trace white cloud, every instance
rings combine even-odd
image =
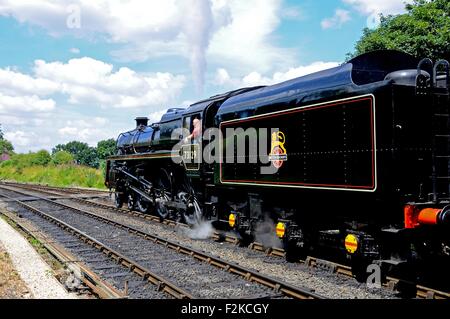
[[[145,74],[136,72],[124,66],[115,72],[113,65],[90,58],[71,59],[67,63],[59,62],[46,62],[42,60],[36,60],[33,69],[33,74],[24,74],[9,68],[0,69],[0,113],[4,115],[21,112],[50,112],[56,107],[56,103],[52,96],[56,94],[66,96],[69,103],[77,105],[90,105],[94,107],[131,108],[140,108],[144,107],[160,109],[174,102],[185,85],[185,77],[168,73]]]
[[[160,121],[162,116],[167,112],[167,109],[165,109],[160,111],[154,112],[148,115],[149,120],[149,124],[156,123]]]
[[[228,84],[231,80],[231,78],[227,70],[223,68],[220,68],[216,70],[215,83],[217,85],[224,85]]]
[[[306,66],[301,66],[289,69],[285,72],[277,72],[270,76],[265,76],[255,71],[241,78],[233,78],[225,68],[216,69],[215,84],[219,86],[223,86],[232,88],[265,85],[270,85],[286,81],[309,74],[338,66],[340,64],[336,62],[326,62],[318,61]]]
[[[0,113],[13,112],[47,112],[53,110],[55,107],[55,101],[51,99],[46,99],[44,100],[35,95],[29,96],[10,96],[0,93]]]
[[[65,140],[75,140],[82,141],[94,146],[100,140],[115,137],[110,130],[106,129],[105,128],[108,121],[106,118],[99,117],[95,117],[90,120],[83,119],[73,120],[69,120],[65,122],[63,127],[59,128],[57,131],[59,136]]]
[[[412,0],[343,0],[343,2],[352,6],[361,13],[365,15],[380,14],[386,14],[384,15],[393,14],[399,14],[405,12],[405,3],[412,3]]]
[[[52,35],[57,36],[68,34],[82,37],[106,39],[107,41],[127,45],[116,49],[113,55],[123,61],[144,61],[156,56],[181,56],[190,60],[194,82],[199,90],[203,86],[204,76],[207,65],[207,60],[220,61],[221,65],[242,67],[263,72],[293,63],[294,52],[277,47],[274,43],[273,34],[280,22],[280,17],[289,18],[298,18],[301,12],[295,7],[282,8],[283,0],[163,0],[149,0],[145,1],[135,0],[99,0],[95,1],[81,0],[73,0],[68,3],[61,0],[0,0],[0,16],[11,16],[21,22],[39,26],[47,30]],[[69,5],[79,5],[81,22],[80,28],[67,28],[67,22]]]
[[[74,54],[80,54],[80,49],[76,48],[71,48],[69,51]]]
[[[327,18],[321,21],[321,25],[322,29],[338,28],[342,27],[342,25],[351,20],[350,13],[349,11],[341,9],[336,9],[334,16],[330,18]]]
[[[59,135],[66,138],[66,137],[72,140],[83,141],[90,141],[92,140],[96,141],[101,140],[102,137],[105,138],[108,136],[105,136],[100,128],[88,128],[68,127],[64,127],[58,130]],[[95,142],[93,143],[88,143],[91,144],[95,144]]]
[[[17,108],[17,110],[24,110],[49,111],[55,107],[55,102],[51,99],[40,99],[39,97],[60,93],[68,95],[68,101],[73,104],[79,104],[86,103],[95,106],[120,108],[159,107],[171,102],[178,96],[185,84],[185,77],[168,73],[143,74],[124,67],[114,72],[113,65],[90,58],[71,59],[67,63],[57,62],[46,62],[42,60],[36,60],[33,69],[34,75],[29,75],[7,69],[0,69],[0,110],[8,108]]]
[[[37,136],[35,134],[27,133],[24,132],[19,130],[19,131],[10,132],[6,132],[5,134],[5,138],[10,141],[11,141],[14,146],[26,146],[30,145],[31,141]]]
[[[185,77],[168,73],[140,73],[125,67],[116,70],[114,66],[95,59],[85,57],[64,62],[48,62],[41,60],[36,60],[30,74],[25,74],[11,68],[0,69],[0,121],[17,151],[22,152],[30,150],[34,151],[44,148],[50,150],[55,144],[78,140],[94,145],[99,140],[118,136],[119,132],[126,130],[130,123],[123,121],[123,116],[117,116],[118,113],[124,114],[123,110],[115,112],[113,108],[127,108],[126,116],[131,118],[144,112],[158,111],[175,103],[185,84]],[[71,111],[67,104],[72,104],[81,108],[94,108],[88,114],[104,114],[113,120],[112,124],[104,117],[90,117],[82,115],[82,111]]]
[[[337,62],[329,62],[317,61],[305,66],[300,66],[295,68],[291,68],[285,72],[278,72],[274,74],[273,78],[276,83],[286,81],[295,78],[310,74],[324,70],[336,67],[341,64]]]
[[[80,0],[74,0],[69,2],[53,0],[0,0],[0,15],[11,16],[21,22],[25,22],[45,28],[51,35],[58,36],[68,33],[88,37],[105,37],[109,41],[117,43],[130,44],[140,52],[137,58],[145,59],[152,55],[147,50],[147,43],[166,43],[183,41],[185,46],[170,46],[179,55],[186,56],[190,58],[194,81],[199,89],[203,86],[204,74],[206,67],[206,52],[213,32],[229,21],[228,16],[228,5],[226,1],[218,0],[152,0],[148,1],[130,0],[126,1],[118,0],[100,0],[96,1]],[[72,6],[78,6],[80,15],[80,28],[69,28],[67,21],[72,13],[67,10]],[[140,45],[144,43],[144,49]]]
[[[218,30],[212,38],[208,53],[211,60],[226,66],[234,71],[249,72],[256,70],[259,72],[267,72],[279,68],[294,64],[294,52],[287,49],[282,49],[274,45],[272,37],[274,32],[281,22],[280,18],[282,9],[282,0],[269,0],[265,1],[255,0],[231,0],[228,2],[231,12],[232,22]]]
[[[0,67],[0,92],[13,95],[17,93],[24,94],[36,94],[42,96],[46,96],[55,93],[59,89],[59,85],[52,81],[46,79],[40,78],[33,78],[32,76],[24,74],[14,71],[10,68],[2,69]]]
[[[40,113],[30,114],[30,113],[6,115],[0,114],[0,122],[7,138],[12,141],[16,152],[20,152],[37,151],[41,149],[48,149],[50,152],[55,145],[76,140],[87,143],[92,146],[96,146],[97,142],[103,139],[116,138],[120,132],[128,130],[132,121],[124,120],[123,116],[117,121],[101,116],[91,116],[69,111],[68,109],[57,108],[48,116],[44,116]],[[133,118],[134,114],[128,117]]]
[[[78,129],[74,127],[63,127],[58,130],[59,134],[63,136],[76,136],[78,133]]]

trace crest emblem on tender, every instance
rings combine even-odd
[[[269,160],[273,163],[274,167],[278,169],[282,167],[284,161],[287,161],[287,153],[286,149],[284,145],[286,141],[285,135],[282,131],[272,132],[271,151],[269,155]]]

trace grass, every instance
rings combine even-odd
[[[18,167],[12,166],[10,165],[0,166],[0,179],[11,180],[19,182],[23,182],[45,184],[58,187],[83,187],[105,189],[103,171],[101,170],[88,167],[71,164],[65,165],[52,165],[40,166]]]

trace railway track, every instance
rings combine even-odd
[[[20,218],[15,214],[3,211],[0,211],[0,214],[6,217],[7,220],[28,236],[36,240],[57,260],[68,269],[75,280],[79,280],[82,285],[90,290],[95,295],[102,299],[119,299],[126,298],[126,294],[124,292],[117,289],[101,278],[90,268],[85,264],[78,260],[78,258],[60,245],[38,228]],[[67,287],[76,291],[85,290],[78,284],[77,287]]]
[[[226,296],[232,298],[276,298],[319,299],[323,297],[306,288],[296,287],[246,268],[226,261],[204,252],[199,251],[139,230],[98,215],[51,200],[40,196],[23,193],[5,186],[1,186],[2,196],[20,205],[27,210],[79,238],[83,241],[150,282],[175,298],[222,298]],[[21,195],[22,199],[15,199],[10,193]],[[66,214],[69,210],[73,214]]]
[[[186,225],[167,220],[162,220],[158,217],[124,209],[119,209],[114,206],[80,198],[71,198],[70,200],[76,201],[82,204],[98,208],[111,210],[122,214],[140,218],[154,222],[161,223],[171,226],[178,226],[187,227]],[[312,268],[317,268],[324,269],[336,274],[348,277],[354,277],[350,267],[342,264],[320,259],[311,256],[304,260],[298,261]],[[419,285],[416,285],[417,292],[416,297],[423,299],[449,299],[450,295],[448,293]],[[285,253],[283,249],[267,247],[260,243],[254,242],[249,247],[250,249],[264,253],[269,256],[278,257],[284,257]],[[53,188],[49,189],[43,186],[39,186],[10,183],[12,185],[32,191],[38,190],[49,195],[61,195],[64,189]],[[234,244],[236,244],[240,241],[236,237],[215,232],[212,237],[213,240],[219,241],[223,241]],[[395,278],[387,277],[387,282],[383,285],[393,290],[400,284],[405,282]],[[406,284],[411,285],[411,283]]]
[[[184,291],[171,290],[170,283],[141,268],[136,271],[130,272],[130,266],[132,263],[126,258],[98,240],[93,239],[82,231],[63,222],[23,202],[1,193],[0,197],[6,198],[21,207],[14,208],[19,210],[17,216],[13,217],[14,220],[22,224],[24,220],[30,222],[39,228],[39,232],[44,233],[51,237],[47,242],[56,242],[76,256],[73,260],[81,260],[89,266],[92,273],[98,274],[96,282],[112,285],[119,293],[117,294],[123,298],[127,297],[141,299],[147,298],[158,299],[165,299],[171,296],[175,298],[185,298]],[[153,284],[155,288],[149,288],[148,284]]]
[[[36,189],[46,191],[54,191],[58,193],[63,192],[63,193],[78,194],[96,194],[94,195],[103,194],[107,194],[110,192],[106,190],[96,189],[83,188],[69,187],[56,187],[52,186],[35,184],[21,183],[10,182],[6,181],[2,181],[2,183],[7,184],[20,186],[33,188]]]

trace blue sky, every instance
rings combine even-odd
[[[7,138],[13,142],[16,151],[23,152],[50,149],[56,144],[79,140],[95,145],[98,140],[117,136],[121,131],[132,128],[134,116],[148,116],[156,122],[166,108],[188,104],[212,95],[240,87],[275,83],[334,66],[344,61],[346,53],[350,52],[366,26],[372,27],[379,14],[397,14],[403,12],[403,0],[201,0],[195,0],[105,1],[74,0],[70,2],[54,0],[0,0],[0,122]]]

